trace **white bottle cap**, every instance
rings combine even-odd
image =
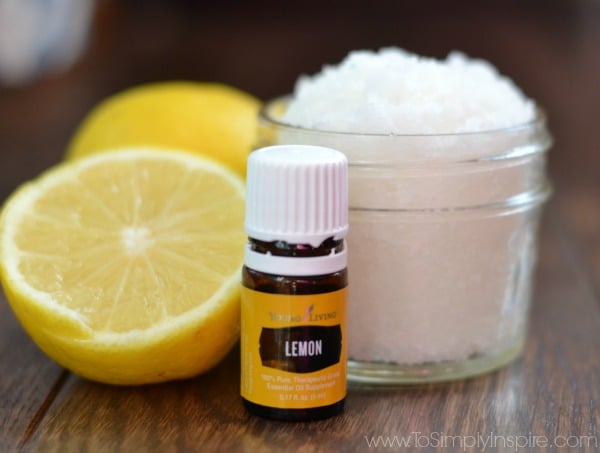
[[[245,230],[249,237],[266,242],[283,241],[293,244],[307,244],[316,247],[328,238],[343,239],[348,231],[348,212],[347,159],[341,152],[326,147],[299,145],[280,145],[263,148],[253,152],[248,159]]]

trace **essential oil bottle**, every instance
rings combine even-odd
[[[348,230],[347,185],[347,159],[343,154],[332,149],[314,146],[284,145],[263,148],[252,153],[248,161],[246,221],[245,228],[249,238],[245,252],[245,265],[242,272],[241,355],[241,393],[245,406],[251,413],[273,419],[300,421],[323,419],[343,412],[346,393],[346,371],[347,349],[346,325],[347,275],[347,252],[344,238]]]

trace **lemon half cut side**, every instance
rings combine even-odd
[[[16,316],[39,347],[61,365],[86,378],[112,384],[142,384],[189,377],[210,369],[227,354],[239,337],[239,280],[245,237],[243,230],[244,188],[242,179],[226,167],[202,157],[183,152],[149,149],[121,149],[59,165],[18,189],[5,205],[0,218],[0,275],[5,294]]]

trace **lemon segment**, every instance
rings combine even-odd
[[[192,376],[212,367],[227,353],[237,339],[239,331],[239,280],[245,236],[243,230],[244,190],[241,178],[223,166],[201,157],[169,150],[135,149],[105,153],[57,166],[17,191],[7,202],[0,218],[0,270],[3,287],[13,310],[29,334],[48,355],[67,368],[87,378],[117,384],[140,384]]]
[[[66,154],[67,159],[78,158],[117,147],[136,146],[154,146],[189,150],[207,156],[224,164],[241,176],[245,176],[246,160],[256,139],[257,129],[257,114],[260,107],[260,101],[247,93],[228,86],[216,83],[182,82],[162,82],[144,85],[115,94],[98,105],[85,119],[73,137]]]

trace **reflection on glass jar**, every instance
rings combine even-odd
[[[467,377],[500,367],[519,355],[524,343],[536,253],[537,226],[542,204],[549,196],[550,188],[545,175],[545,160],[551,141],[542,113],[530,123],[506,129],[474,133],[423,135],[393,135],[342,133],[310,130],[284,124],[278,119],[285,108],[286,99],[278,99],[267,104],[260,116],[260,146],[272,144],[308,144],[332,147],[345,153],[350,161],[349,179],[350,229],[348,237],[350,283],[349,320],[349,381],[362,383],[389,384],[438,381]]]

